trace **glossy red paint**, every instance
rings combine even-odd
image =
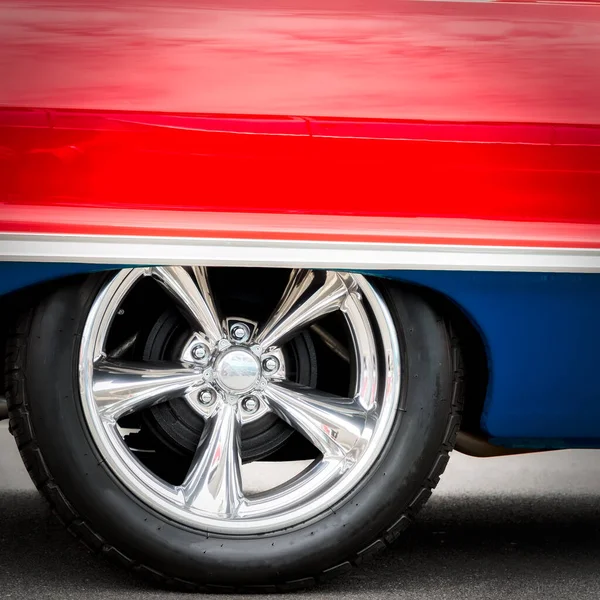
[[[222,213],[190,211],[153,210],[14,205],[4,209],[0,223],[0,232],[15,233],[151,237],[264,240],[323,241],[363,243],[490,246],[516,246],[530,248],[600,248],[600,224],[545,223],[493,221],[470,219],[335,216],[325,215]]]
[[[236,224],[226,235],[281,236],[344,236],[348,239],[409,240],[453,240],[457,243],[538,244],[575,247],[598,244],[600,209],[600,5],[530,3],[426,2],[374,0],[366,5],[354,0],[254,0],[250,3],[152,0],[40,2],[12,0],[0,4],[0,139],[0,231],[113,232],[210,235],[201,212],[227,212]],[[297,215],[353,215],[365,219],[364,233],[357,224],[328,219],[302,221]],[[240,212],[289,215],[250,219],[248,228],[234,215]],[[30,206],[68,207],[56,216]],[[538,223],[528,229],[517,223]]]
[[[359,119],[600,124],[600,5],[569,2],[456,2],[385,0],[57,0],[2,0],[0,8],[0,106],[229,114],[306,115]]]
[[[426,123],[335,120],[293,117],[254,118],[225,116],[159,115],[144,113],[92,113],[72,111],[14,111],[0,111],[0,138],[3,150],[0,160],[0,200],[4,202],[0,226],[7,228],[8,206],[23,204],[168,210],[357,215],[381,217],[409,217],[600,224],[600,128],[579,126]]]

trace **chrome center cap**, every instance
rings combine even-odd
[[[260,376],[261,369],[259,361],[250,351],[238,348],[234,348],[226,352],[219,356],[215,364],[215,377],[218,384],[227,392],[234,394],[239,394],[244,393],[252,389],[256,384]]]

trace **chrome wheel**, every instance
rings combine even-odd
[[[193,528],[231,534],[255,534],[288,528],[328,512],[333,505],[358,486],[381,453],[397,414],[400,385],[400,359],[396,332],[387,307],[371,284],[361,275],[323,271],[294,270],[272,315],[260,323],[223,312],[212,290],[206,268],[156,267],[122,270],[106,284],[94,302],[83,331],[79,361],[79,382],[85,420],[100,454],[116,477],[141,501],[172,520]],[[158,475],[127,440],[127,419],[177,398],[204,423],[195,450],[180,482]],[[169,360],[128,359],[128,350],[136,341],[137,332],[116,347],[110,343],[124,303],[140,283],[149,278],[158,284],[185,318],[188,327],[184,341]],[[245,487],[242,465],[243,429],[266,418],[276,417],[301,434],[316,450],[317,456],[298,473],[280,485],[255,493]],[[286,360],[288,346],[306,330],[316,331],[331,350],[351,363],[346,394],[334,394],[294,381]],[[343,348],[316,322],[334,313],[342,314],[350,345]],[[318,368],[328,369],[327,361]]]

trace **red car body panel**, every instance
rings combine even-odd
[[[185,113],[330,116],[357,119],[600,124],[600,5],[574,3],[496,2],[445,2],[378,0],[177,0],[54,0],[4,0],[0,5],[0,105]]]
[[[136,235],[177,230],[178,211],[287,213],[280,235],[317,235],[293,224],[296,214],[350,215],[391,219],[383,229],[396,231],[390,240],[412,239],[403,219],[422,218],[421,238],[469,243],[475,240],[555,246],[600,246],[597,230],[600,215],[600,5],[571,3],[417,2],[378,0],[367,4],[345,1],[177,2],[41,2],[14,0],[0,4],[0,199],[0,229],[10,231],[90,232],[89,213],[81,208],[136,210],[138,217],[122,217],[123,228],[156,219],[149,211],[165,211],[157,226],[136,228]],[[68,217],[43,218],[31,206],[70,206]],[[340,236],[338,221],[312,221],[312,228]],[[93,225],[95,232],[111,232],[116,224],[108,212]],[[266,236],[264,229],[240,226],[231,236]],[[498,227],[466,226],[464,219],[499,222]],[[188,229],[202,235],[197,217],[190,217]],[[511,222],[532,224],[510,235]],[[373,235],[373,223],[369,221],[364,236]],[[550,223],[539,238],[539,223]]]
[[[599,245],[600,128],[546,125],[479,125],[282,118],[246,118],[116,113],[94,114],[69,111],[3,112],[0,133],[4,153],[0,162],[0,183],[5,204],[0,217],[3,230],[46,230],[60,219],[57,215],[37,221],[42,212],[29,210],[24,205],[69,205],[71,227],[79,221],[79,233],[88,231],[90,213],[77,212],[77,207],[165,211],[159,220],[159,228],[177,230],[178,210],[346,215],[385,218],[422,218],[426,235],[471,243],[473,238],[510,244],[520,237],[526,245],[538,236],[539,223],[548,223],[540,243],[551,246],[566,243]],[[384,226],[398,238],[410,237],[411,225],[397,220]],[[501,237],[491,224],[465,227],[464,219],[500,222]],[[564,227],[556,229],[552,223],[572,223],[572,230],[565,239]],[[534,223],[530,229],[521,225],[511,233],[505,223]],[[105,229],[128,223],[124,214],[123,221],[110,218]],[[332,236],[342,222],[328,221]],[[153,217],[132,217],[133,225]],[[560,229],[563,239],[551,237]],[[372,226],[364,222],[365,236]],[[99,232],[101,218],[93,227]]]

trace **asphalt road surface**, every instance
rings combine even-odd
[[[515,457],[475,459],[454,453],[442,481],[415,525],[392,548],[344,578],[307,592],[290,595],[294,600],[333,598],[355,599],[400,598],[413,600],[514,599],[563,600],[568,597],[579,600],[600,599],[600,451],[566,451]],[[137,600],[190,598],[190,595],[158,590],[86,553],[85,549],[56,523],[35,491],[19,459],[4,420],[0,425],[0,598],[120,599]],[[220,595],[218,599],[238,598]]]

